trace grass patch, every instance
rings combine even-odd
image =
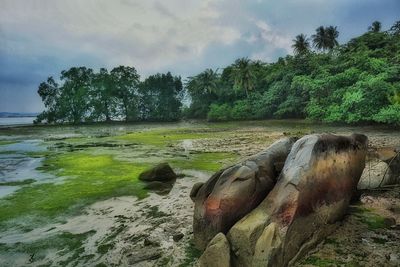
[[[152,130],[148,131],[136,132],[116,137],[117,139],[131,142],[160,147],[166,146],[167,144],[187,139],[198,139],[203,138],[212,137],[212,133],[202,132],[194,132],[194,130]]]
[[[63,183],[55,184],[51,183],[35,184],[21,188],[13,194],[4,198],[0,199],[0,223],[20,216],[33,215],[39,217],[51,217],[62,214],[68,211],[74,206],[76,211],[84,205],[90,204],[100,199],[105,199],[111,197],[126,195],[135,195],[139,197],[145,197],[147,193],[142,184],[137,179],[139,174],[149,166],[142,164],[136,164],[115,160],[111,155],[92,155],[79,152],[71,152],[73,153],[56,154],[44,160],[41,170],[51,172],[58,176],[65,176],[69,177]]]
[[[213,172],[219,170],[224,166],[233,162],[237,159],[236,155],[232,153],[216,152],[212,152],[208,153],[198,153],[190,155],[190,158],[186,160],[184,159],[174,159],[171,161],[171,165],[178,168],[183,169],[201,170]]]
[[[30,184],[36,181],[35,179],[24,179],[26,180],[17,181],[1,182],[0,181],[0,186],[20,186]]]

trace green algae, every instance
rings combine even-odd
[[[205,152],[201,153],[191,154],[189,158],[185,159],[171,159],[171,165],[180,169],[199,170],[214,172],[220,169],[226,165],[231,164],[237,159],[237,155],[232,153],[218,152]]]
[[[170,143],[176,142],[181,140],[192,139],[197,139],[211,137],[213,133],[201,132],[196,132],[193,130],[185,130],[181,129],[177,130],[164,130],[156,129],[158,130],[143,131],[139,132],[135,132],[124,135],[118,136],[117,139],[131,142],[160,147],[166,146]]]
[[[45,183],[26,186],[15,192],[15,193],[0,200],[0,223],[21,216],[31,215],[52,217],[66,213],[74,206],[76,211],[81,207],[95,202],[95,201],[112,197],[126,195],[133,195],[143,198],[147,194],[142,185],[137,179],[139,174],[149,166],[142,164],[133,164],[128,162],[118,161],[109,155],[92,155],[80,152],[70,152],[72,153],[56,154],[45,159],[40,170],[50,172],[60,177],[67,177],[60,183]]]

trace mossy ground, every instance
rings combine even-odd
[[[200,170],[213,172],[218,170],[228,162],[234,162],[237,157],[235,154],[232,153],[215,152],[211,153],[199,153],[193,154],[187,159],[175,159],[171,160],[171,165],[181,169],[185,169]]]
[[[118,137],[117,139],[136,143],[155,146],[160,147],[182,140],[189,139],[193,139],[208,138],[212,137],[212,132],[197,132],[193,130],[185,129],[174,129],[166,130],[156,129],[158,130],[144,131],[130,133]]]
[[[17,186],[21,188],[12,194],[0,199],[0,225],[3,230],[12,229],[27,233],[36,228],[54,222],[62,222],[72,215],[80,214],[84,207],[98,201],[119,196],[136,196],[140,198],[145,198],[149,192],[138,178],[139,174],[144,170],[151,167],[160,161],[166,161],[178,172],[189,169],[198,171],[213,172],[221,168],[225,165],[233,163],[237,157],[235,154],[216,152],[211,153],[197,152],[187,152],[175,146],[181,141],[187,139],[214,138],[216,130],[206,131],[200,131],[178,128],[180,129],[157,129],[110,135],[111,134],[83,136],[68,138],[47,138],[42,145],[48,148],[42,151],[11,152],[31,158],[42,158],[41,165],[37,170],[53,176],[55,180],[36,181],[35,176],[19,181],[10,181],[2,182],[0,186]],[[79,258],[82,264],[88,256],[82,250],[82,244],[90,234],[74,235],[68,233],[53,234],[34,242],[20,243],[16,246],[0,244],[0,253],[22,253],[33,255],[31,262],[41,260],[50,249],[54,250],[59,254],[70,251],[68,257],[72,262]],[[97,244],[96,254],[102,255],[113,249],[115,236],[125,229],[118,228]],[[149,208],[148,216],[159,216],[160,211],[156,206]],[[188,256],[192,260],[195,256],[188,249]],[[51,267],[56,262],[47,262]],[[56,263],[63,265],[63,261]]]

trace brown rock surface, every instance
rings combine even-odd
[[[192,188],[191,197],[194,201],[195,205],[193,227],[195,244],[199,249],[204,249],[209,241],[220,232],[225,233],[240,219],[256,207],[267,195],[273,187],[292,146],[295,140],[294,138],[285,138],[274,143],[264,151],[240,163],[222,170],[216,173],[204,184],[197,184]]]
[[[227,236],[231,245],[233,266],[286,266],[293,263],[321,239],[334,230],[334,222],[342,218],[345,212],[365,165],[367,138],[363,135],[353,135],[349,137],[322,134],[320,135],[308,135],[297,141],[290,152],[278,181],[274,188],[256,209],[243,218],[231,228]]]

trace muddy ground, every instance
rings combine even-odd
[[[216,170],[260,151],[279,138],[290,135],[300,136],[311,133],[328,132],[343,134],[358,132],[368,135],[371,146],[400,146],[400,132],[392,129],[372,127],[342,127],[311,124],[303,121],[270,121],[214,124],[196,123],[84,126],[80,127],[23,127],[0,130],[0,211],[12,218],[0,218],[0,266],[194,266],[200,253],[192,246],[192,217],[193,205],[188,195],[194,183],[206,180]],[[336,232],[300,261],[300,266],[400,266],[400,189],[393,186],[391,190],[364,192],[358,202],[353,203],[343,222],[339,223]],[[163,161],[168,161],[181,176],[171,186],[149,189],[132,177],[120,178],[118,172],[132,172],[132,176],[143,169]],[[54,201],[68,202],[68,206],[60,204],[54,207],[39,199],[55,190],[66,197],[54,196]],[[79,182],[88,177],[99,177],[84,184],[87,194],[72,194],[67,187],[83,188]],[[33,194],[36,199],[28,199],[33,205],[26,201],[27,194]],[[119,182],[107,185],[109,176]],[[21,210],[22,215],[13,213],[13,208]],[[19,206],[28,204],[30,209],[24,209]],[[128,191],[131,182],[136,186]],[[92,192],[95,187],[103,190]],[[114,190],[105,190],[111,186]],[[110,171],[117,164],[118,168]]]

